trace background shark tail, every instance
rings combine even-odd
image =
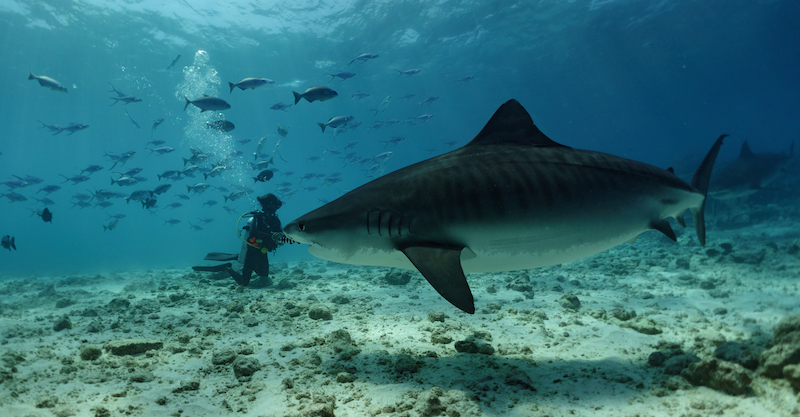
[[[708,190],[713,166],[723,142],[723,139],[729,135],[723,133],[716,141],[703,160],[692,178],[691,185],[696,189],[703,194],[704,198],[700,205],[691,209],[695,224],[697,236],[701,245],[705,246],[706,235],[705,233],[704,214],[705,200]]]

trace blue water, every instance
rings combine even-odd
[[[17,1],[0,2],[3,101],[0,116],[0,181],[30,174],[45,181],[15,191],[29,198],[23,202],[0,201],[0,235],[15,235],[18,251],[0,251],[2,275],[85,273],[194,265],[209,251],[238,252],[235,223],[240,214],[255,208],[255,196],[274,191],[285,203],[278,213],[285,223],[369,180],[368,164],[347,163],[333,153],[358,140],[352,151],[364,159],[392,150],[393,154],[380,165],[384,173],[463,145],[476,134],[498,106],[512,97],[520,101],[543,132],[564,145],[608,152],[660,166],[693,167],[720,133],[731,134],[720,163],[734,158],[743,139],[757,152],[777,152],[798,136],[800,115],[800,32],[796,25],[800,4],[795,1],[664,1],[640,0],[506,2],[456,1],[345,1],[227,2]],[[192,148],[215,153],[212,163],[238,149],[243,155],[231,159],[226,174],[203,182],[202,175],[177,181],[151,211],[137,203],[114,198],[109,209],[73,207],[72,195],[102,189],[128,193],[166,183],[155,176],[168,169],[181,169]],[[279,139],[277,124],[289,127],[289,136],[282,140],[274,179],[253,185],[250,167],[258,139],[268,137],[263,152],[270,155]],[[175,196],[197,181],[219,186],[249,185],[249,197],[225,204],[221,192],[213,189],[184,201]],[[317,85],[331,86],[340,96],[327,102],[301,102],[284,112],[269,109],[275,102],[293,103],[292,93]],[[204,94],[221,97],[233,106],[228,111],[199,113],[192,105],[185,112],[183,94],[194,100]],[[363,125],[344,133],[321,132],[316,123],[347,114]],[[114,172],[140,166],[147,181],[128,188],[109,184]],[[64,188],[52,194],[52,225],[30,213],[42,209],[40,187],[58,183]],[[266,77],[276,82],[253,90],[229,92],[228,84],[246,77]],[[166,120],[152,135],[176,150],[166,155],[149,155],[152,122],[160,117]],[[70,92],[54,92],[26,79],[30,71],[59,80]],[[86,123],[89,129],[52,136],[37,120],[50,124]],[[78,185],[60,182],[93,163],[105,167]],[[111,106],[109,83],[142,102]],[[308,173],[330,174],[341,171],[342,182],[325,186],[319,178],[299,182]],[[207,129],[204,123],[225,118],[237,126],[228,135]],[[281,247],[273,259],[286,260],[307,256],[303,247]],[[133,150],[137,155],[120,169],[103,155]],[[357,76],[341,82],[324,75],[351,70]],[[379,53],[377,59],[347,64],[360,53]],[[126,214],[114,230],[103,230],[115,213]],[[391,119],[403,122],[369,131],[370,124]],[[376,117],[372,111],[390,94],[394,98]],[[434,115],[430,120],[409,125],[405,121],[423,114]],[[200,218],[214,218],[199,231],[189,228]],[[380,143],[395,136],[407,137],[396,146]],[[415,76],[399,76],[396,70],[421,69]],[[428,96],[439,96],[432,104],[418,104]],[[350,97],[357,91],[371,95],[360,100]],[[182,56],[170,71],[165,69],[178,54]],[[163,224],[168,219],[182,220],[175,227]],[[172,202],[184,203],[179,209],[165,208]],[[142,126],[133,126],[124,109]],[[244,146],[234,141],[251,138]]]

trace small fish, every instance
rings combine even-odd
[[[127,176],[131,176],[131,177],[136,175],[143,171],[143,168],[139,167],[134,167],[136,168],[132,168],[125,172],[120,174],[120,175]]]
[[[6,194],[2,194],[2,196],[8,197],[11,202],[18,202],[27,201],[26,197],[18,193],[14,192],[11,192]]]
[[[464,77],[463,77],[460,79],[455,81],[459,87],[462,82],[464,82],[465,83],[473,80],[475,76],[473,75],[468,75]]]
[[[52,131],[54,131],[53,135],[56,135],[60,133],[64,130],[64,128],[58,125],[48,125],[41,121],[36,120],[43,125],[39,128],[45,128],[45,127]]]
[[[45,207],[40,216],[44,222],[48,222],[52,223],[52,212],[46,207]]]
[[[273,171],[269,170],[263,170],[263,171],[259,173],[256,177],[253,177],[255,183],[256,182],[265,182],[270,180],[274,175]]]
[[[403,96],[398,99],[403,100],[415,97],[417,95],[415,94],[407,94]]]
[[[209,205],[207,206],[211,207],[218,204],[218,202],[214,200],[208,200],[202,205],[204,206]]]
[[[123,166],[129,160],[135,155],[136,151],[128,151],[121,154],[117,154],[107,153],[103,156],[108,156],[114,163],[111,168],[112,170],[116,165],[118,163],[122,163]]]
[[[152,153],[151,154],[154,152],[160,155],[162,155],[173,152],[176,149],[169,147],[159,147],[154,149],[150,148],[144,148]]]
[[[203,183],[197,183],[191,186],[187,184],[186,186],[187,188],[187,192],[191,192],[193,191],[197,194],[199,194],[211,187],[209,184]]]
[[[164,193],[170,189],[172,185],[173,184],[164,184],[157,186],[152,192],[153,194],[160,195]]]
[[[202,223],[203,224],[207,224],[212,222],[216,219],[210,218],[198,218],[198,221]]]
[[[165,225],[168,224],[171,226],[173,226],[180,223],[182,221],[178,219],[169,219],[164,222]]]
[[[110,87],[111,86],[112,90],[108,92],[113,92],[117,94],[117,97],[110,97],[110,99],[115,100],[110,106],[116,105],[118,101],[123,101],[125,105],[136,102],[141,102],[142,100],[141,98],[130,96],[118,90],[109,82]]]
[[[103,167],[98,165],[91,165],[81,171],[81,174],[85,173],[83,172],[87,172],[90,174],[97,172],[103,169]]]
[[[421,102],[420,101],[421,108],[425,103],[430,104],[439,99],[439,97],[437,96],[429,96]]]
[[[161,118],[154,120],[151,130],[151,139],[153,136],[154,132],[155,132],[157,127],[164,122],[165,119]]]
[[[293,95],[294,93],[295,100],[294,104],[297,104],[301,99],[305,98],[308,102],[321,101],[325,101],[329,100],[338,96],[337,92],[327,87],[321,86],[315,86],[308,89],[302,94],[292,91]]]
[[[280,136],[285,138],[288,134],[288,131],[290,129],[279,124],[277,126],[277,130]]]
[[[181,57],[180,53],[176,58],[174,58],[170,65],[166,68],[167,71],[171,70],[175,65]]]
[[[148,145],[151,144],[155,146],[159,146],[164,144],[167,142],[163,140],[154,140],[147,143]]]
[[[348,65],[352,64],[355,60],[360,60],[362,64],[367,61],[379,57],[379,55],[378,54],[370,53],[363,53],[352,59]]]
[[[193,101],[184,96],[186,103],[184,110],[185,111],[189,104],[191,104],[201,109],[201,113],[207,111],[211,111],[215,110],[219,111],[226,110],[231,108],[230,104],[223,100],[219,98],[202,95],[204,96]]]
[[[362,92],[358,92],[358,91],[352,94],[351,95],[351,99],[354,98],[360,99],[365,98],[370,96],[370,94]]]
[[[145,209],[149,209],[154,207],[157,203],[157,199],[154,195],[141,202],[143,203],[142,204],[142,208]]]
[[[184,206],[183,205],[183,204],[179,202],[175,202],[170,204],[166,207],[174,209],[177,208]]]
[[[260,154],[264,147],[267,141],[267,137],[261,137],[258,143],[256,151],[254,155],[256,160],[257,159],[258,159],[259,154]]]
[[[400,143],[407,139],[403,136],[395,136],[386,141],[380,141],[378,142],[385,143],[384,150],[390,144],[395,145],[395,146]]]
[[[377,117],[377,114],[385,110],[391,102],[392,96],[387,96],[380,104],[376,109],[372,109],[369,111],[375,111],[375,115],[373,116]]]
[[[394,70],[397,71],[399,73],[398,76],[403,75],[409,76],[409,77],[421,72],[421,69],[410,69],[406,70]]]
[[[111,185],[116,184],[120,186],[130,186],[134,185],[139,182],[135,179],[131,177],[127,176],[123,176],[116,180],[115,181],[112,177],[111,180]]]
[[[36,198],[32,198],[37,201],[37,203],[45,205],[54,205],[55,203],[55,202],[48,198],[44,198],[40,199]]]
[[[125,110],[126,115],[130,118],[129,119],[133,125],[134,125],[138,128],[140,128],[140,126],[136,120],[129,114],[127,110]]]
[[[72,200],[73,199],[80,201],[90,201],[93,197],[92,195],[88,194],[81,193],[77,193],[72,196]]]
[[[230,89],[230,93],[237,87],[242,90],[250,89],[254,89],[261,86],[268,84],[274,84],[273,80],[265,78],[245,78],[236,83],[228,82]]]
[[[120,220],[115,218],[107,225],[103,225],[104,231],[109,230],[113,230],[118,225],[119,221]]]
[[[81,175],[79,175],[72,177],[67,177],[61,174],[58,174],[65,178],[65,181],[61,182],[64,183],[70,181],[72,181],[74,185],[75,184],[86,181],[90,179],[90,177]]]
[[[109,201],[101,201],[97,203],[96,202],[95,207],[107,208],[113,205],[113,203]]]
[[[193,230],[197,231],[201,231],[204,229],[198,225],[194,225],[190,223],[190,229]]]
[[[199,169],[199,167],[195,165],[191,165],[187,167],[180,171],[181,175],[192,177],[193,177],[195,172]]]
[[[62,188],[61,187],[60,185],[50,185],[43,187],[36,193],[44,191],[45,192],[49,195],[49,194],[58,190]]]
[[[162,173],[162,174],[156,176],[160,179],[167,178],[175,180],[180,179],[181,171],[173,170],[168,170]]]
[[[235,125],[231,122],[226,120],[218,120],[220,121],[207,122],[207,129],[210,128],[223,132],[227,132],[231,131],[235,129]]]
[[[246,138],[248,139],[243,139],[237,140],[235,141],[241,145],[243,145],[250,142],[253,139]]]
[[[204,173],[204,177],[206,180],[210,177],[214,177],[218,176],[227,169],[226,166],[215,166],[210,172],[206,173]]]
[[[11,249],[17,250],[16,246],[15,245],[15,238],[9,235],[6,235],[2,237],[2,247],[11,251]]]
[[[270,109],[274,110],[287,111],[285,110],[293,105],[291,104],[286,104],[282,102],[280,102],[271,106]]]
[[[331,78],[328,82],[332,81],[333,79],[337,77],[341,79],[340,82],[347,79],[354,77],[356,74],[355,74],[351,72],[345,72],[347,71],[343,72],[340,72],[336,74],[325,74],[326,76],[330,76]]]
[[[76,132],[82,130],[83,130],[89,127],[89,125],[78,123],[69,123],[71,124],[66,127],[62,129],[68,131],[70,131],[69,135],[71,135]]]
[[[336,131],[339,127],[344,126],[351,122],[355,118],[352,116],[338,116],[331,118],[327,123],[317,123],[321,128],[322,132],[324,133],[326,127],[330,127],[334,128],[334,135],[335,137]]]
[[[31,71],[28,80],[36,79],[40,86],[46,87],[54,91],[62,92],[67,93],[67,89],[59,82],[52,78],[45,76],[36,76]]]
[[[1,183],[5,185],[12,189],[18,188],[22,188],[27,186],[31,184],[23,180],[19,179],[15,180],[8,180]]]
[[[130,195],[125,197],[126,203],[129,203],[131,200],[136,201],[143,201],[150,197],[152,193],[148,190],[138,190],[133,192]]]
[[[234,201],[248,194],[244,191],[237,191],[232,193],[228,196],[223,196],[226,203],[229,200]]]

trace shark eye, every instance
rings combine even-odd
[[[301,231],[305,231],[306,227],[304,223],[298,223],[298,230]]]

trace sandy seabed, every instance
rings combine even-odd
[[[688,232],[682,232],[677,245],[654,233],[644,234],[635,245],[625,245],[590,258],[551,268],[467,276],[476,299],[477,314],[466,315],[441,298],[417,272],[351,266],[318,261],[283,263],[275,257],[271,280],[257,279],[250,288],[238,287],[224,274],[171,270],[106,273],[90,276],[6,277],[0,284],[0,416],[451,416],[800,416],[796,387],[800,387],[800,322],[799,314],[800,226],[783,224],[714,232],[706,249],[698,246]]]

